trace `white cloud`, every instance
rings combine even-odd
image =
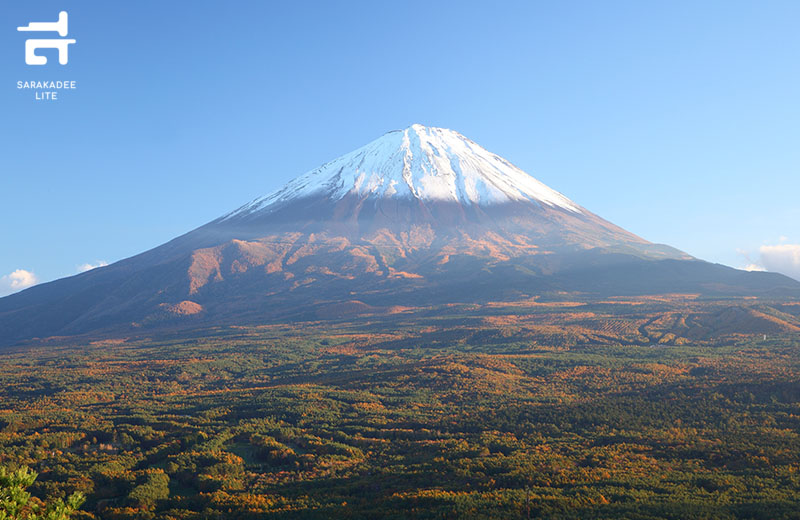
[[[99,267],[103,267],[108,265],[107,261],[100,260],[93,263],[87,263],[77,266],[77,272],[82,273]]]
[[[737,249],[736,252],[746,260],[746,264],[739,268],[748,271],[765,271],[766,269],[757,261],[752,260],[750,253],[746,250],[741,249]]]
[[[781,273],[796,279],[800,281],[800,244],[780,244],[778,245],[765,245],[760,248],[760,262],[767,270]]]
[[[0,277],[0,295],[7,295],[19,291],[37,284],[39,280],[33,272],[22,269],[17,269],[11,273]]]

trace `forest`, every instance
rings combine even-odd
[[[323,320],[138,334],[122,338],[55,338],[3,351],[0,371],[0,472],[34,471],[26,490],[40,503],[74,503],[73,519],[446,519],[471,518],[800,519],[800,304],[710,300],[670,295],[589,302],[549,301],[396,309],[391,314],[349,315],[346,309]]]

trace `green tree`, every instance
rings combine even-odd
[[[145,482],[135,487],[130,493],[128,497],[135,505],[141,508],[150,508],[154,506],[157,501],[169,498],[169,477],[158,469],[149,473]]]
[[[0,520],[67,520],[83,503],[86,499],[82,493],[76,492],[67,498],[66,502],[61,499],[57,499],[45,505],[31,496],[26,489],[33,484],[38,475],[27,467],[23,467],[15,471],[10,471],[4,467],[0,467]]]

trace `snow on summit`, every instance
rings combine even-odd
[[[583,212],[579,206],[499,156],[488,151],[459,133],[452,130],[415,124],[404,130],[392,131],[362,147],[325,164],[291,181],[274,193],[255,200],[230,214],[226,218],[268,209],[270,205],[308,196],[324,196],[337,201],[349,194],[366,198],[412,197],[425,201],[450,201],[468,205],[489,205],[515,201],[529,201],[578,213]]]

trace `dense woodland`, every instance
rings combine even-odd
[[[11,471],[27,465],[39,474],[27,490],[40,501],[54,501],[78,491],[87,497],[74,519],[380,518],[581,518],[681,519],[688,518],[800,518],[800,305],[715,302],[667,298],[585,303],[559,302],[396,310],[395,314],[330,318],[324,321],[243,327],[98,340],[57,340],[4,350],[0,364],[0,464]]]

